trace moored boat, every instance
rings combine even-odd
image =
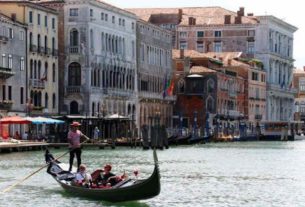
[[[130,179],[124,180],[118,183],[110,188],[89,188],[77,186],[71,184],[71,180],[74,176],[74,174],[68,171],[65,171],[60,163],[52,162],[49,166],[47,172],[68,192],[77,196],[85,197],[93,199],[114,202],[119,202],[137,200],[148,199],[157,196],[160,192],[161,188],[160,179],[160,175],[157,155],[154,149],[154,170],[150,177],[146,179]]]

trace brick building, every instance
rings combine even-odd
[[[305,121],[305,67],[302,69],[295,69],[293,75],[293,83],[292,87],[296,89],[297,91],[295,98],[294,111],[294,119],[298,121]]]

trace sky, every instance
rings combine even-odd
[[[298,68],[303,68],[305,65],[305,11],[301,0],[289,0],[288,2],[283,0],[103,0],[106,2],[121,8],[153,8],[180,7],[198,7],[215,6],[219,6],[232,11],[237,11],[241,7],[245,7],[245,14],[250,13],[254,13],[254,15],[272,15],[287,22],[297,27],[298,29],[294,34],[294,57],[295,61],[294,65]]]

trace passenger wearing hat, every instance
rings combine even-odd
[[[72,169],[72,167],[75,154],[76,156],[78,170],[81,163],[81,149],[80,140],[82,137],[87,139],[85,135],[77,128],[82,125],[78,122],[72,122],[74,123],[70,124],[71,129],[69,130],[67,139],[68,138],[70,153],[70,157],[69,162],[70,166],[69,167],[69,171],[73,170]]]

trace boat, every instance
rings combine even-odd
[[[160,193],[161,188],[160,179],[160,175],[156,150],[153,150],[154,164],[154,170],[150,177],[146,179],[130,179],[124,180],[115,185],[110,188],[88,188],[80,186],[71,185],[71,180],[74,178],[75,174],[64,169],[66,164],[62,163],[51,162],[48,167],[47,172],[49,174],[59,183],[61,187],[69,193],[77,196],[84,197],[96,200],[100,200],[112,202],[121,202],[139,200],[147,199],[152,198],[156,196]]]

